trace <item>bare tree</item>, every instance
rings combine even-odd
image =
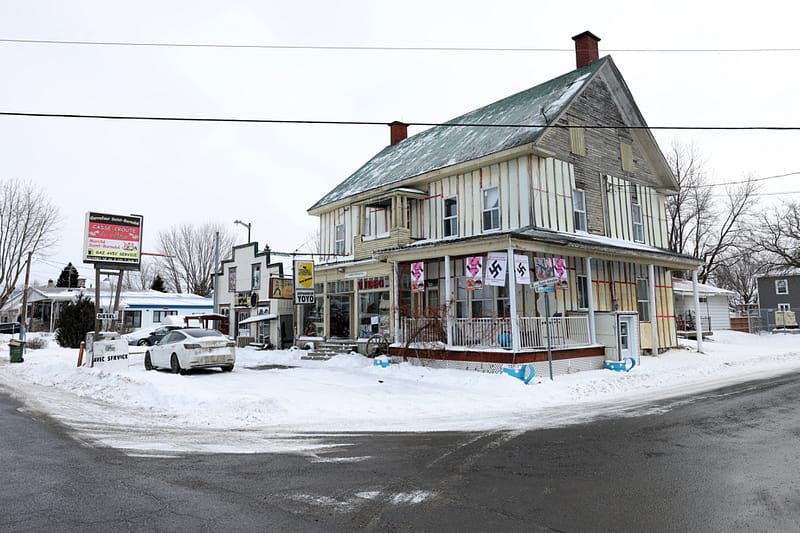
[[[219,223],[207,223],[199,227],[187,224],[181,225],[159,233],[159,250],[164,256],[162,262],[165,268],[164,281],[176,292],[185,292],[206,296],[212,294],[215,253],[215,235],[219,232],[219,248],[222,255],[226,254],[233,246],[233,234]]]
[[[793,269],[800,268],[800,204],[792,201],[783,203],[777,210],[768,212],[766,210],[760,215],[756,239],[760,249],[766,252],[772,256],[776,267],[786,269]]]
[[[126,271],[123,284],[123,288],[127,290],[145,291],[150,289],[156,276],[160,273],[159,268],[160,265],[151,258],[147,258],[143,257],[140,266],[140,270],[136,271]]]
[[[40,189],[29,183],[18,180],[0,180],[0,308],[5,304],[19,281],[21,273],[25,270],[28,252],[32,254],[32,258],[45,257],[55,243],[60,215],[58,210]]]
[[[758,187],[753,176],[748,176],[744,182],[726,187],[723,200],[716,199],[712,187],[707,178],[705,164],[694,145],[685,146],[675,142],[667,156],[670,165],[680,185],[680,193],[668,199],[669,229],[669,250],[703,260],[704,264],[697,276],[704,284],[727,259],[731,259],[736,248],[738,234],[748,220],[756,204],[755,199]]]
[[[757,297],[757,286],[756,279],[758,275],[766,273],[769,264],[760,253],[752,249],[737,247],[736,252],[731,254],[730,260],[721,262],[715,272],[714,277],[717,286],[733,291],[737,294],[740,303],[749,304],[756,303]]]

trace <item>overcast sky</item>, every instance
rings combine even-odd
[[[139,1],[135,2],[0,0],[0,39],[27,40],[248,45],[561,49],[565,51],[419,51],[229,48],[24,43],[0,41],[0,112],[383,122],[441,122],[574,69],[573,36],[588,29],[600,37],[600,54],[613,56],[649,126],[800,126],[798,51],[676,53],[632,50],[721,49],[782,49],[798,47],[795,35],[798,10],[791,2],[689,1],[658,2],[573,0],[566,11],[564,2],[382,1]],[[282,252],[305,248],[318,223],[305,210],[389,143],[388,126],[233,124],[0,116],[0,179],[24,179],[40,185],[62,212],[61,243],[50,258],[33,265],[32,282],[56,278],[67,261],[92,280],[92,267],[81,263],[85,212],[144,215],[144,251],[156,251],[157,233],[175,224],[217,222],[229,225],[240,243],[246,242],[246,229],[232,223],[236,218],[252,224],[252,239]],[[748,174],[763,177],[800,171],[796,155],[800,132],[762,132],[657,131],[656,137],[665,151],[674,139],[698,144],[715,182],[738,181]],[[764,182],[765,199],[798,198],[798,175]]]

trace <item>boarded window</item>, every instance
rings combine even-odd
[[[584,133],[584,128],[571,121],[567,124],[569,125],[571,153],[582,156],[586,156],[586,151]]]
[[[622,169],[625,171],[634,171],[633,157],[632,146],[629,142],[621,141],[620,146]]]

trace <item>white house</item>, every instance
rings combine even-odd
[[[697,283],[701,314],[701,324],[703,332],[712,332],[716,330],[726,330],[731,328],[729,299],[737,294],[731,291],[705,284]],[[672,283],[674,302],[674,310],[678,331],[694,330],[694,327],[690,327],[696,319],[695,312],[694,291],[692,281],[677,278],[673,278]]]

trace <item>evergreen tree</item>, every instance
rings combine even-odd
[[[150,288],[153,290],[158,291],[163,293],[167,292],[166,286],[164,280],[157,274],[154,279],[152,284]]]
[[[93,301],[81,294],[79,297],[61,307],[59,318],[56,324],[57,328],[56,339],[59,345],[63,347],[74,348],[79,348],[81,341],[85,340],[86,333],[94,329],[95,321],[95,310]]]
[[[67,266],[63,269],[57,281],[56,285],[57,287],[78,288],[78,280],[79,274],[76,268],[70,261]]]

